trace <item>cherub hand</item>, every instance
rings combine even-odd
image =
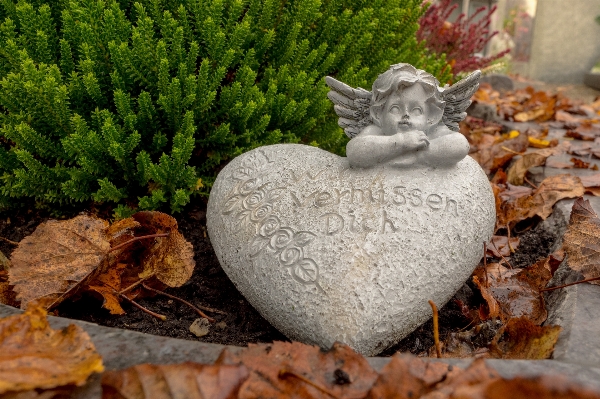
[[[422,149],[428,147],[430,143],[428,138],[424,132],[416,130],[411,130],[413,131],[398,133],[397,135],[403,145],[404,148],[410,151],[414,151]]]

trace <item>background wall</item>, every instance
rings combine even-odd
[[[600,15],[600,0],[538,0],[533,30],[533,38],[529,63],[526,74],[533,79],[558,83],[581,83],[585,73],[589,71],[600,58],[600,25],[595,22],[596,16]]]

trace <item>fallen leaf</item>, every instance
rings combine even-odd
[[[443,381],[436,385],[434,393],[426,398],[433,399],[468,398],[481,398],[481,392],[491,383],[500,379],[500,376],[497,371],[487,365],[484,359],[481,358],[473,360],[466,370],[462,370],[457,367],[452,370]]]
[[[546,167],[558,169],[569,169],[574,168],[574,167],[573,163],[568,163],[560,161],[558,159],[550,157],[546,160],[545,165]]]
[[[533,188],[525,186],[516,186],[508,183],[506,188],[499,192],[498,196],[501,202],[511,201],[515,201],[516,199],[532,195],[533,191]]]
[[[104,370],[101,359],[87,333],[77,325],[71,325],[61,330],[54,330],[50,327],[46,317],[46,311],[37,304],[31,303],[23,314],[11,316],[0,319],[0,394],[10,391],[23,391],[35,389],[47,389],[70,384],[83,385],[92,373],[100,373]]]
[[[55,304],[64,293],[71,290],[98,268],[106,258],[110,247],[106,234],[108,225],[106,221],[85,215],[80,215],[75,218],[63,221],[51,220],[39,225],[33,234],[23,239],[13,253],[11,258],[13,265],[9,272],[9,280],[21,303],[23,309],[30,301],[41,300],[44,306]]]
[[[177,223],[174,218],[166,214],[159,212],[145,211],[147,212],[139,212],[133,215],[133,219],[140,224],[142,230],[150,234],[156,234],[169,233],[168,237],[159,237],[155,239],[154,245],[147,250],[142,261],[143,271],[140,275],[140,278],[146,278],[153,275],[161,282],[171,287],[179,287],[189,280],[192,275],[195,265],[193,247],[181,234],[177,229]]]
[[[549,177],[543,180],[532,195],[518,198],[513,201],[501,201],[496,210],[497,214],[497,228],[504,227],[529,218],[536,216],[546,219],[552,213],[552,209],[555,203],[560,200],[566,198],[573,198],[582,196],[585,190],[579,178],[568,174],[563,174]],[[495,194],[501,198],[502,192]]]
[[[525,317],[538,326],[546,320],[547,314],[543,297],[539,290],[545,287],[552,276],[550,258],[545,258],[526,268],[509,270],[497,264],[490,264],[486,270],[487,276],[483,276],[483,270],[479,268],[475,270],[473,280],[490,309],[498,308],[497,315],[506,321],[512,318]],[[493,318],[496,313],[495,311],[488,317]]]
[[[596,196],[600,196],[600,173],[586,176],[581,176],[580,178],[585,189],[585,192]]]
[[[128,265],[124,263],[117,263],[117,264],[109,268],[103,273],[97,276],[94,280],[90,282],[87,288],[100,294],[103,298],[103,307],[108,310],[111,314],[118,315],[126,314],[125,313],[120,304],[120,299],[118,293],[121,289],[121,275]]]
[[[323,398],[325,391],[338,398],[360,398],[366,395],[377,379],[377,374],[368,363],[366,359],[344,344],[335,343],[331,349],[325,352],[316,346],[307,345],[296,342],[276,342],[272,344],[251,345],[237,354],[223,354],[222,357],[229,358],[228,362],[242,362],[250,371],[250,375],[240,389],[239,398]]]
[[[487,174],[491,173],[505,166],[514,156],[522,154],[528,147],[528,139],[526,134],[519,134],[517,137],[508,139],[494,139],[490,144],[489,140],[482,141],[478,147],[478,151],[471,155],[480,165]]]
[[[569,224],[563,239],[563,248],[568,256],[567,261],[570,268],[582,273],[586,279],[600,276],[600,220],[588,201],[582,198],[578,198],[574,203],[572,209]],[[600,285],[600,281],[591,281],[592,284]]]
[[[449,365],[441,363],[426,362],[409,354],[401,354],[399,353],[391,357],[390,361],[383,367],[375,383],[368,394],[367,399],[391,398],[403,399],[418,398],[432,391],[436,384],[446,378],[451,369]]]
[[[5,271],[7,272],[10,268],[11,267],[11,263],[9,259],[5,256],[3,252],[0,251],[0,272]]]
[[[576,168],[582,169],[586,169],[590,168],[590,163],[584,161],[580,159],[573,157],[569,160],[573,163],[575,169]]]
[[[556,147],[537,150],[525,154],[511,165],[507,174],[508,182],[514,185],[523,185],[524,181],[524,177],[529,169],[536,166],[544,165],[548,157],[566,152],[570,148],[570,143],[564,142]]]
[[[510,319],[498,332],[491,345],[491,353],[496,357],[504,359],[547,359],[551,356],[561,330],[561,326],[537,326],[525,317]]]
[[[8,281],[8,270],[0,270],[0,303],[5,304],[11,306],[18,307],[19,303],[16,298],[16,294],[12,288]]]
[[[483,397],[487,399],[503,399],[507,398],[516,399],[557,399],[562,398],[567,399],[600,399],[600,394],[595,392],[581,387],[581,384],[567,380],[566,377],[559,375],[543,375],[538,377],[528,378],[518,376],[512,379],[498,379],[487,385],[479,398]]]
[[[578,123],[582,120],[581,119],[567,112],[560,110],[556,112],[555,116],[555,120],[557,121],[564,122]]]
[[[511,250],[511,246],[513,250],[516,250],[521,240],[517,237],[510,237],[510,247],[509,244],[509,237],[493,235],[491,240],[487,245],[487,250],[489,254],[498,258],[503,257],[501,256],[507,257],[511,255]]]
[[[248,370],[242,365],[207,365],[188,362],[180,364],[157,365],[147,364],[138,365],[122,370],[105,372],[102,378],[103,399],[122,399],[126,398],[151,399],[179,399],[190,398],[223,399],[236,399],[241,385],[248,376]]]

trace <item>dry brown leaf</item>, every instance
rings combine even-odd
[[[587,278],[600,277],[600,220],[588,201],[582,198],[578,198],[573,205],[569,224],[566,232],[564,236],[563,247],[568,256],[567,260],[569,267],[582,273]],[[600,285],[600,281],[593,281],[590,283]]]
[[[477,396],[478,399],[484,397],[487,399],[507,399],[505,398],[517,399],[600,399],[600,394],[581,387],[581,384],[567,380],[566,377],[559,375],[546,375],[533,378],[516,377],[512,379],[499,379],[490,383],[485,389],[481,396]],[[463,399],[471,399],[466,397]]]
[[[560,110],[558,111],[557,111],[555,115],[555,121],[574,123],[578,123],[582,120],[581,119],[567,112]]]
[[[103,273],[99,275],[89,284],[87,288],[100,294],[104,298],[103,307],[108,310],[109,310],[111,314],[120,315],[125,314],[125,313],[120,304],[120,299],[118,293],[121,289],[121,275],[127,267],[127,264],[121,263],[117,263],[117,264],[109,268]]]
[[[419,398],[423,395],[430,392],[436,384],[444,379],[450,371],[450,366],[442,363],[426,362],[413,356],[399,353],[393,356],[388,364],[383,367],[374,385],[370,391],[366,399],[393,398],[402,399]]]
[[[489,384],[500,379],[499,374],[492,368],[487,365],[484,359],[474,359],[467,369],[463,370],[455,366],[444,380],[436,385],[434,392],[424,398],[432,399],[469,398],[482,398],[481,394]]]
[[[574,168],[574,167],[573,163],[571,163],[563,162],[555,158],[550,158],[546,159],[545,165],[546,167],[558,169],[570,169]]]
[[[491,173],[505,166],[514,156],[522,154],[528,148],[528,139],[526,134],[522,133],[517,136],[518,137],[507,139],[501,139],[499,140],[494,137],[492,143],[488,140],[481,142],[478,146],[478,151],[471,155],[480,165],[487,174]]]
[[[487,252],[491,255],[499,258],[503,256],[506,257],[510,256],[511,252],[511,249],[516,250],[521,240],[517,237],[510,237],[510,247],[509,244],[509,237],[493,235],[491,240],[487,244]]]
[[[36,304],[30,304],[23,314],[6,317],[0,320],[0,394],[9,391],[22,391],[36,389],[47,389],[69,384],[82,385],[92,373],[99,373],[103,371],[102,361],[87,333],[77,325],[71,325],[61,330],[52,330],[48,323],[45,310]]]
[[[517,198],[515,201],[497,201],[497,228],[505,227],[537,215],[545,220],[552,213],[552,209],[555,203],[560,200],[566,198],[573,198],[582,196],[585,190],[579,178],[568,174],[547,177],[534,192],[531,196]],[[494,192],[498,197],[502,198],[502,192]]]
[[[61,221],[51,220],[39,225],[33,234],[23,239],[13,253],[11,258],[13,265],[9,272],[9,281],[21,302],[22,309],[32,300],[41,300],[44,307],[55,303],[64,293],[71,290],[87,277],[103,263],[110,248],[109,242],[106,236],[108,225],[106,221],[86,215],[80,215],[73,219]]]
[[[0,303],[5,304],[11,306],[18,307],[19,303],[16,298],[16,294],[11,286],[8,281],[8,270],[0,270]]]
[[[168,237],[160,237],[155,239],[155,244],[146,251],[142,264],[144,271],[140,274],[140,278],[146,278],[150,276],[154,276],[163,283],[171,287],[179,287],[189,280],[192,275],[195,265],[193,247],[181,234],[177,229],[177,223],[174,218],[166,214],[159,212],[146,211],[148,212],[138,212],[133,216],[134,220],[140,224],[142,230],[150,234],[170,233]]]
[[[328,352],[322,351],[319,347],[302,344],[298,342],[275,342],[271,344],[250,345],[237,355],[226,354],[222,357],[229,358],[229,362],[241,361],[250,371],[250,375],[240,389],[239,398],[324,398],[324,390],[330,392],[335,398],[360,398],[365,396],[373,385],[377,377],[377,373],[371,368],[366,359],[347,346],[336,342]]]
[[[528,170],[529,169],[536,166],[544,165],[547,158],[553,155],[561,154],[569,150],[570,144],[569,142],[563,142],[558,147],[548,148],[533,151],[522,156],[521,158],[514,162],[508,170],[507,176],[508,182],[514,185],[523,185],[525,176]]]
[[[183,364],[160,365],[144,364],[117,371],[107,371],[102,377],[103,399],[124,399],[128,398],[149,399],[184,399],[191,398],[214,399],[233,399],[237,398],[238,391],[242,383],[248,376],[248,370],[242,365],[207,365],[188,362]]]
[[[512,318],[498,332],[491,345],[491,353],[496,357],[506,359],[547,359],[551,356],[561,330],[561,326],[545,326],[541,327],[534,324],[526,317]]]

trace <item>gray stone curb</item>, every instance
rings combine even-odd
[[[58,317],[49,316],[50,325],[56,329],[63,328],[71,324],[75,324],[83,328],[90,336],[103,360],[106,370],[123,369],[137,364],[146,363],[163,364],[190,361],[202,363],[213,363],[225,347],[238,352],[242,347],[229,346],[150,335],[144,333],[101,326],[91,323]],[[577,358],[567,356],[563,360],[510,360],[488,359],[487,363],[498,371],[505,379],[520,376],[560,375],[581,384],[600,393],[600,368],[587,364],[577,364]],[[100,376],[94,375],[84,387],[78,388],[74,394],[74,398],[101,398]],[[471,359],[423,359],[429,361],[441,361],[464,368],[470,364]],[[388,357],[371,357],[367,360],[378,371],[390,361]],[[19,309],[0,304],[0,318],[21,313]],[[598,365],[597,361],[593,364]]]

